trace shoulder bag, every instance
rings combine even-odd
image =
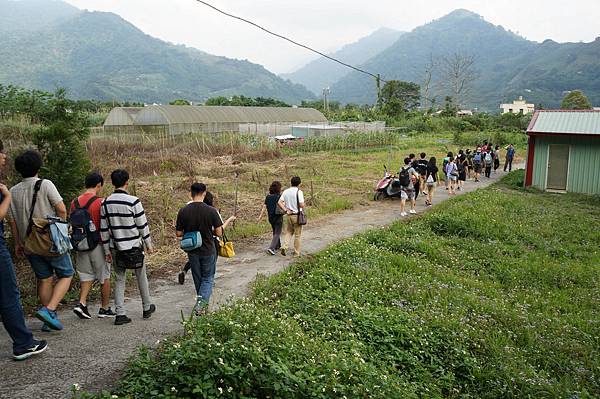
[[[300,209],[299,196],[299,192],[300,190],[298,188],[297,193],[297,209],[298,207],[297,221],[298,225],[299,225],[303,226],[307,224],[307,218],[305,213],[303,209],[301,207]]]
[[[62,254],[52,252],[53,243],[48,219],[44,218],[33,218],[33,217],[38,195],[43,179],[36,180],[34,187],[34,192],[32,202],[24,244],[24,251],[28,254],[30,254],[47,257],[52,257],[61,256]]]
[[[144,267],[144,260],[145,256],[142,247],[135,247],[128,250],[122,251],[118,249],[118,245],[116,241],[112,236],[112,229],[109,215],[107,207],[104,201],[103,206],[105,211],[105,215],[110,235],[113,241],[114,245],[115,257],[114,262],[118,267],[126,269],[138,269]]]
[[[180,242],[180,249],[186,252],[189,252],[199,248],[202,246],[202,237],[200,231],[191,231],[193,232],[188,232],[184,234]]]
[[[227,239],[227,238],[224,232],[222,238],[219,242],[218,254],[221,258],[222,257],[230,258],[235,256],[235,252],[234,250],[233,243]]]

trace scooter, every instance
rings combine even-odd
[[[399,179],[395,178],[397,177],[390,172],[389,172],[386,165],[384,165],[384,176],[376,185],[374,192],[374,201],[382,200],[386,198],[399,197],[401,196],[401,187]]]

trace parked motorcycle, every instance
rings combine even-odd
[[[382,200],[386,198],[401,197],[401,187],[399,179],[388,170],[386,165],[384,165],[384,176],[376,185],[374,192],[374,201]]]

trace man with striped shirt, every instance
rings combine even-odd
[[[129,175],[127,171],[120,169],[112,172],[111,177],[112,184],[116,187],[114,193],[106,198],[101,208],[101,236],[105,251],[107,261],[113,263],[116,278],[115,293],[115,300],[116,314],[115,325],[121,325],[131,322],[130,318],[126,316],[124,305],[124,298],[126,278],[126,269],[112,261],[116,257],[117,251],[125,251],[135,248],[146,248],[147,253],[154,253],[148,225],[143,206],[138,198],[127,193]],[[145,265],[135,270],[136,277],[143,304],[143,318],[149,318],[156,309],[155,305],[151,303]]]

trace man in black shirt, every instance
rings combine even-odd
[[[191,187],[191,195],[192,201],[178,212],[176,224],[176,235],[180,239],[188,232],[200,232],[202,239],[201,246],[188,252],[188,258],[190,263],[197,296],[194,309],[197,315],[204,313],[208,306],[213,287],[216,268],[217,253],[213,240],[213,235],[222,236],[222,221],[216,209],[203,202],[206,192],[206,185],[202,183],[194,183]]]

